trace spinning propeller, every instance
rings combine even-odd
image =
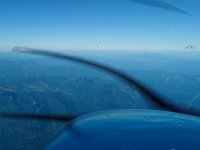
[[[82,58],[65,54],[62,54],[50,51],[40,50],[29,49],[25,51],[22,52],[25,53],[34,55],[38,55],[60,59],[66,61],[71,61],[85,65],[95,68],[108,73],[115,76],[129,84],[132,88],[136,88],[137,89],[150,100],[158,106],[164,109],[169,111],[187,114],[198,116],[200,116],[200,111],[198,110],[186,110],[174,104],[170,103],[170,101],[165,98],[146,86],[136,79],[135,78],[128,75],[123,72],[116,69],[97,62]],[[79,116],[51,115],[27,114],[4,113],[0,113],[0,117],[2,118],[15,119],[28,119],[32,120],[53,121],[65,122],[70,121],[74,119]],[[187,15],[189,15],[189,13],[175,6],[163,1],[157,0],[131,0],[129,1],[136,2],[142,4],[160,8],[180,13]]]

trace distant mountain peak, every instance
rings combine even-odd
[[[184,49],[187,50],[197,50],[199,49],[195,46],[190,45],[190,46],[185,47]]]
[[[22,52],[29,51],[31,49],[24,47],[16,47],[12,48],[12,51],[17,52]]]

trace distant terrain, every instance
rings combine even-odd
[[[9,52],[2,52],[0,55],[0,112],[6,112],[50,114],[80,115],[96,111],[112,109],[152,109],[156,107],[149,101],[135,89],[132,89],[124,83],[113,77],[93,69],[81,65],[49,58],[19,53]],[[109,65],[119,69],[137,78],[145,84],[168,98],[170,102],[174,103],[186,109],[200,108],[200,52],[196,51],[145,51],[136,51],[134,52],[128,51],[61,51],[68,54],[80,56]],[[45,122],[17,120],[2,119],[0,123],[0,149],[12,149],[17,147],[20,149],[35,149],[46,141],[48,137],[58,129],[63,124],[54,122]],[[17,141],[12,143],[9,141]]]

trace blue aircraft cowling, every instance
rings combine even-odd
[[[51,150],[65,149],[74,150],[149,150],[147,149],[156,150],[200,150],[200,118],[182,114],[174,113],[163,111],[139,110],[113,110],[111,111],[107,111],[94,113],[82,116],[69,123],[66,124],[60,132],[58,136],[51,143],[46,149]]]

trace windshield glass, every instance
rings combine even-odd
[[[78,116],[93,112],[114,109],[164,109],[157,106],[140,92],[137,88],[131,87],[126,83],[112,75],[97,69],[77,63],[64,61],[48,57],[21,53],[31,49],[46,50],[62,54],[76,56],[115,68],[137,79],[141,84],[165,98],[169,103],[189,112],[189,111],[196,110],[200,111],[200,90],[199,86],[200,82],[200,32],[199,28],[200,24],[200,2],[197,0],[190,1],[186,0],[102,0],[100,1],[87,0],[0,0],[0,80],[0,113],[9,113],[47,115],[59,115]],[[64,123],[57,122],[52,120],[48,121],[3,118],[0,123],[0,149],[36,149],[46,142]]]

